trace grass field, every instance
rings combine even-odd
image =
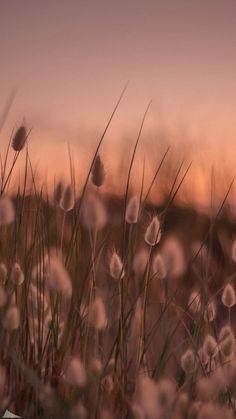
[[[142,183],[139,195],[133,195],[129,183],[139,135],[136,142],[129,168],[124,196],[108,196],[104,191],[104,185],[109,174],[99,152],[103,137],[99,143],[80,195],[76,195],[77,187],[71,159],[71,180],[68,185],[56,179],[53,194],[48,194],[46,189],[36,187],[35,175],[27,145],[29,134],[23,125],[12,134],[7,151],[1,155],[0,243],[0,403],[2,415],[6,409],[24,418],[81,418],[189,419],[234,418],[236,410],[235,310],[236,297],[234,287],[235,278],[236,246],[234,239],[236,224],[234,217],[224,206],[232,184],[214,216],[202,214],[194,208],[177,206],[175,199],[189,171],[178,168],[171,187],[161,205],[149,205],[149,195],[165,162],[166,153],[162,157],[147,191]],[[24,175],[14,196],[10,196],[10,185],[18,158],[24,161]]]

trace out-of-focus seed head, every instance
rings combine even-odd
[[[230,336],[229,336],[223,340],[220,345],[220,350],[222,354],[223,354],[225,358],[231,358],[235,353],[235,343],[234,339]]]
[[[24,274],[19,264],[18,263],[14,263],[14,264],[11,271],[11,280],[15,285],[19,286],[23,284],[24,280]]]
[[[61,208],[66,212],[72,210],[74,206],[75,202],[74,197],[74,193],[71,185],[68,185],[64,190],[60,203]]]
[[[145,413],[141,407],[137,402],[133,402],[131,408],[132,413],[132,417],[135,419],[145,419],[146,417]]]
[[[230,325],[226,324],[228,325],[225,325],[225,326],[221,328],[219,335],[219,340],[221,341],[226,338],[226,337],[231,336],[234,338],[234,334],[232,329]]]
[[[179,239],[174,235],[172,235],[165,238],[162,248],[162,255],[164,259],[168,275],[173,278],[178,278],[185,274],[186,270],[186,258],[182,244]]]
[[[145,413],[145,417],[153,419],[159,417],[160,411],[160,407],[158,401],[158,388],[157,383],[152,380],[152,379],[145,375],[141,375],[139,378],[137,388],[137,399],[141,408],[144,412]]]
[[[231,284],[227,284],[224,289],[222,295],[222,302],[226,307],[230,308],[234,306],[236,302],[236,298],[235,291],[232,285]]]
[[[192,402],[189,408],[188,413],[188,419],[197,419],[199,410],[202,403],[199,401],[195,401],[197,402]]]
[[[146,268],[147,266],[149,255],[147,250],[145,249],[141,250],[135,254],[133,261],[133,270],[136,277],[139,278],[143,276]]]
[[[63,197],[64,193],[64,185],[62,181],[59,181],[56,186],[54,190],[53,198],[56,205],[57,204],[59,206]]]
[[[0,264],[0,283],[4,285],[6,281],[7,275],[7,269],[6,265],[2,262]]]
[[[14,221],[15,217],[15,210],[12,202],[10,198],[6,196],[4,196],[0,198],[0,226],[10,224]]]
[[[181,366],[184,371],[186,374],[190,374],[194,372],[195,368],[195,356],[194,352],[190,349],[189,349],[182,355],[181,360]]]
[[[166,277],[167,273],[166,269],[165,262],[161,254],[160,253],[156,255],[153,260],[153,271],[157,279],[163,279]]]
[[[144,238],[145,238],[146,243],[152,246],[156,245],[160,240],[161,237],[160,224],[159,218],[156,216],[154,216],[151,222],[148,226],[146,230]]]
[[[97,330],[103,330],[106,328],[107,324],[107,320],[105,308],[104,304],[101,298],[100,297],[96,297],[96,298],[91,305],[89,312],[89,322],[91,326]]]
[[[70,298],[72,294],[72,287],[70,278],[68,273],[62,262],[58,257],[54,256],[50,256],[49,258],[45,260],[44,269],[45,283],[49,290],[60,293],[65,297]]]
[[[214,302],[210,302],[207,306],[204,313],[204,320],[207,322],[212,322],[216,317],[216,309],[215,304]]]
[[[113,279],[118,280],[124,277],[124,271],[122,262],[118,253],[114,250],[111,256],[110,263],[110,274]]]
[[[134,224],[137,223],[139,214],[140,202],[138,197],[136,196],[132,196],[134,197],[131,197],[127,205],[126,212],[126,222],[130,224]]]
[[[94,358],[90,361],[89,366],[89,373],[91,377],[95,377],[95,378],[100,376],[102,372],[103,366],[102,368],[102,364],[99,358]]]
[[[15,151],[19,151],[18,152],[22,150],[27,140],[27,132],[25,126],[21,125],[16,131],[13,137],[12,142],[12,147]]]
[[[4,304],[5,306],[7,300],[6,293],[4,288],[0,283],[0,308],[4,307]]]
[[[176,393],[176,387],[174,383],[169,379],[163,379],[158,382],[157,389],[157,396],[159,407],[163,410],[169,409],[171,406],[174,400]]]
[[[73,357],[69,362],[64,374],[64,378],[67,383],[75,387],[79,387],[80,388],[85,386],[86,384],[87,378],[86,371],[80,359],[75,357]]]
[[[232,247],[232,259],[235,263],[236,261],[236,240],[234,240]]]
[[[214,337],[213,336],[208,334],[205,339],[203,344],[203,348],[205,353],[208,357],[213,358],[217,355],[218,351],[218,346],[216,341]]]
[[[201,298],[199,292],[195,291],[193,291],[190,296],[189,299],[188,304],[189,310],[194,314],[198,314],[201,309]]]
[[[104,228],[107,222],[107,212],[103,202],[97,195],[93,193],[88,193],[84,199],[82,206],[82,220],[85,227],[89,230],[96,230],[98,231]]]
[[[7,331],[11,331],[16,330],[19,328],[20,324],[20,315],[19,310],[17,306],[10,306],[7,310],[3,319],[3,326]]]
[[[72,419],[87,419],[88,417],[88,412],[84,405],[83,406],[82,402],[78,402],[74,408],[72,410],[70,417]]]
[[[94,162],[92,169],[91,176],[92,182],[95,186],[99,187],[103,185],[105,180],[106,175],[103,162],[102,161],[100,155],[97,155]]]

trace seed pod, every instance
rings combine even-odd
[[[214,358],[217,355],[218,351],[218,347],[217,343],[215,339],[212,335],[207,335],[204,341],[203,347],[204,351],[208,357]]]
[[[104,228],[106,224],[107,220],[107,212],[103,202],[96,194],[90,193],[89,192],[83,202],[82,209],[82,217],[83,223],[88,230],[96,230],[98,231]]]
[[[215,319],[216,315],[216,311],[215,304],[212,302],[208,304],[205,310],[204,315],[204,320],[207,322],[211,322]]]
[[[224,289],[222,296],[222,302],[226,307],[230,308],[234,306],[236,302],[236,298],[235,291],[232,285],[229,284],[228,283]]]
[[[98,187],[102,186],[105,180],[106,173],[105,172],[104,165],[99,155],[97,155],[94,162],[91,174],[92,183],[96,186]]]
[[[72,357],[70,361],[64,374],[65,381],[71,385],[80,388],[85,386],[87,380],[86,371],[80,359],[75,357]]]
[[[181,360],[181,366],[184,371],[186,374],[190,374],[194,371],[195,367],[195,357],[194,352],[190,349],[189,349],[182,355]]]
[[[100,331],[101,330],[105,329],[107,325],[107,319],[104,304],[101,298],[97,297],[93,302],[90,308],[89,317],[89,322],[91,326]]]
[[[16,131],[13,137],[12,142],[12,147],[15,151],[19,151],[18,152],[22,150],[26,142],[27,138],[27,133],[26,129],[22,124]]]
[[[138,223],[137,222],[138,220],[140,203],[138,197],[134,196],[129,200],[126,210],[126,222],[132,224]]]
[[[145,239],[146,243],[152,246],[156,245],[160,240],[161,236],[160,227],[160,222],[157,216],[154,216],[151,222],[148,226],[145,233]]]
[[[73,192],[72,187],[71,185],[68,185],[65,189],[62,197],[60,203],[61,208],[65,211],[70,211],[74,206],[74,196]]]
[[[110,262],[110,273],[113,279],[118,280],[124,277],[124,272],[123,265],[121,261],[120,257],[116,251],[113,251]]]
[[[16,262],[13,266],[11,273],[11,280],[15,285],[20,286],[24,281],[24,274],[22,270],[21,269],[20,265],[17,263]]]

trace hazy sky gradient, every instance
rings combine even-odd
[[[34,152],[39,156],[60,143],[64,153],[64,143],[69,140],[74,146],[86,151],[86,143],[92,144],[96,133],[100,133],[126,80],[130,80],[128,91],[115,120],[110,135],[114,136],[116,146],[121,136],[135,134],[144,109],[150,99],[154,101],[147,121],[148,129],[154,132],[156,128],[166,126],[168,130],[181,132],[174,139],[178,142],[182,131],[194,140],[199,136],[199,142],[217,152],[223,147],[231,147],[235,144],[236,132],[235,112],[236,103],[236,0],[177,0],[83,1],[45,0],[38,2],[30,0],[3,0],[0,4],[0,49],[1,55],[0,104],[2,108],[12,88],[17,86],[18,92],[4,132],[9,133],[11,127],[25,120],[29,126],[33,126],[32,143]]]

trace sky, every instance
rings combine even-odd
[[[150,165],[155,165],[157,156],[164,150],[166,143],[170,144],[177,161],[186,150],[189,157],[194,157],[199,170],[203,171],[210,162],[217,165],[223,158],[233,167],[233,150],[236,156],[235,140],[236,136],[235,108],[236,104],[236,0],[125,0],[81,0],[43,0],[39,2],[30,0],[1,0],[0,5],[0,50],[1,56],[0,75],[0,110],[3,108],[12,90],[17,88],[17,93],[0,138],[5,143],[13,128],[24,122],[32,129],[30,144],[35,161],[48,173],[62,173],[67,166],[66,148],[67,141],[71,144],[77,164],[85,168],[124,84],[129,81],[128,89],[115,117],[104,144],[104,154],[107,158],[110,169],[119,167],[117,152],[130,145],[131,152],[144,110],[151,99],[152,103],[144,128],[140,157],[153,160]]]

